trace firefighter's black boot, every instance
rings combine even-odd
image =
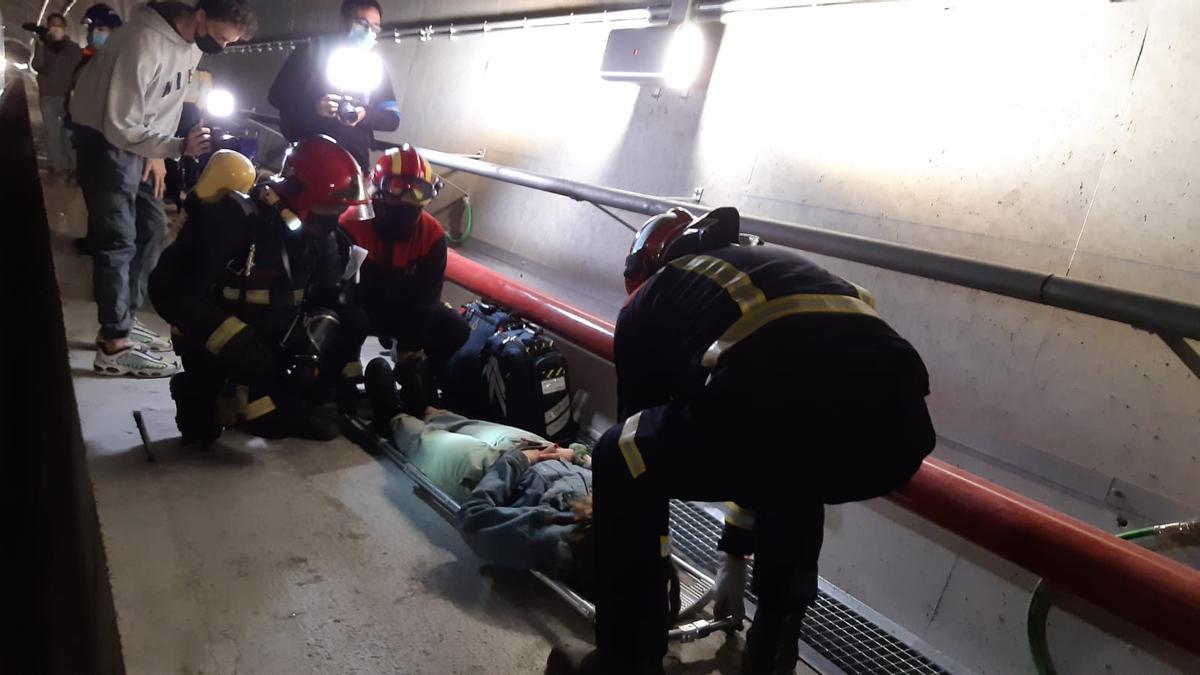
[[[370,401],[372,413],[372,429],[383,438],[391,438],[391,422],[401,411],[401,403],[396,391],[395,379],[389,361],[384,358],[376,358],[369,362],[364,375],[364,381],[367,397]]]
[[[295,438],[322,441],[328,441],[337,437],[339,432],[337,425],[333,420],[321,415],[317,409],[296,398],[281,400],[272,397],[264,396],[249,402],[245,420],[238,424],[238,428],[252,435],[270,439]]]
[[[223,429],[217,422],[217,400],[198,388],[194,376],[184,370],[171,377],[169,388],[176,407],[175,421],[183,443],[187,445],[193,444],[210,445],[219,437]]]
[[[763,612],[761,605],[754,622],[747,634],[746,647],[743,657],[743,675],[783,675],[793,673],[799,659],[798,644],[804,613],[800,612],[782,616],[771,616],[769,612]]]
[[[436,391],[433,385],[431,367],[428,359],[423,352],[397,353],[394,374],[396,383],[400,385],[400,394],[403,412],[418,418],[423,418],[427,407],[436,403]]]

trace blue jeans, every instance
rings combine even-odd
[[[154,197],[152,183],[141,181],[146,159],[112,146],[97,130],[76,125],[74,137],[78,166],[78,179],[88,211],[88,237],[94,260],[93,281],[101,337],[107,341],[126,337],[133,324],[134,314],[147,296],[148,279],[162,251],[166,227],[166,219],[161,200]]]
[[[39,106],[42,114],[43,126],[47,139],[47,149],[49,162],[52,169],[60,171],[75,170],[74,154],[71,147],[70,134],[64,124],[65,111],[64,106],[65,96],[39,96]]]

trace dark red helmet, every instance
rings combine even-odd
[[[359,165],[349,152],[328,136],[319,135],[303,139],[291,147],[286,153],[280,173],[272,185],[286,207],[303,222],[317,206],[341,207],[353,213],[357,219],[364,220],[372,218],[374,214]]]
[[[683,256],[739,243],[740,231],[740,217],[738,211],[731,207],[720,207],[699,219],[683,208],[674,208],[667,212],[650,218],[638,233],[627,257],[624,275],[627,292],[632,294],[647,280],[673,259]]]
[[[425,208],[433,199],[440,189],[440,180],[435,176],[429,163],[410,145],[406,143],[398,148],[391,148],[377,160],[371,179],[375,199],[392,204],[406,204]]]

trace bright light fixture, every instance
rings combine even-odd
[[[384,73],[382,61],[379,55],[372,50],[349,46],[343,46],[332,52],[326,65],[326,78],[331,85],[345,93],[364,95],[374,90],[382,80]]]
[[[677,27],[670,40],[663,66],[663,82],[672,89],[687,90],[694,84],[701,71],[706,51],[706,41],[702,31],[694,22],[684,22]]]
[[[790,9],[814,6],[817,2],[790,0],[731,0],[720,5],[722,13],[730,13],[784,9]]]
[[[214,117],[223,118],[229,117],[235,112],[236,104],[233,94],[227,90],[221,89],[215,89],[209,92],[205,100],[205,108],[208,113]]]

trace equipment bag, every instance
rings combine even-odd
[[[578,429],[571,407],[571,393],[565,359],[541,328],[515,315],[507,309],[481,300],[462,306],[461,311],[471,331],[467,340],[450,359],[441,378],[443,397],[448,407],[464,416],[498,422],[527,430],[557,442],[573,442]]]
[[[571,396],[565,359],[555,346],[554,340],[545,335],[541,327],[525,322],[517,326],[498,332],[487,341],[483,378],[487,392],[488,418],[535,433],[555,442],[566,443],[574,441],[578,427],[572,415]]]
[[[514,319],[509,311],[496,305],[480,300],[463,305],[460,310],[470,329],[468,339],[449,360],[439,380],[444,400],[448,408],[465,416],[483,420],[488,413],[487,393],[482,376],[485,349],[490,338],[510,325]]]

